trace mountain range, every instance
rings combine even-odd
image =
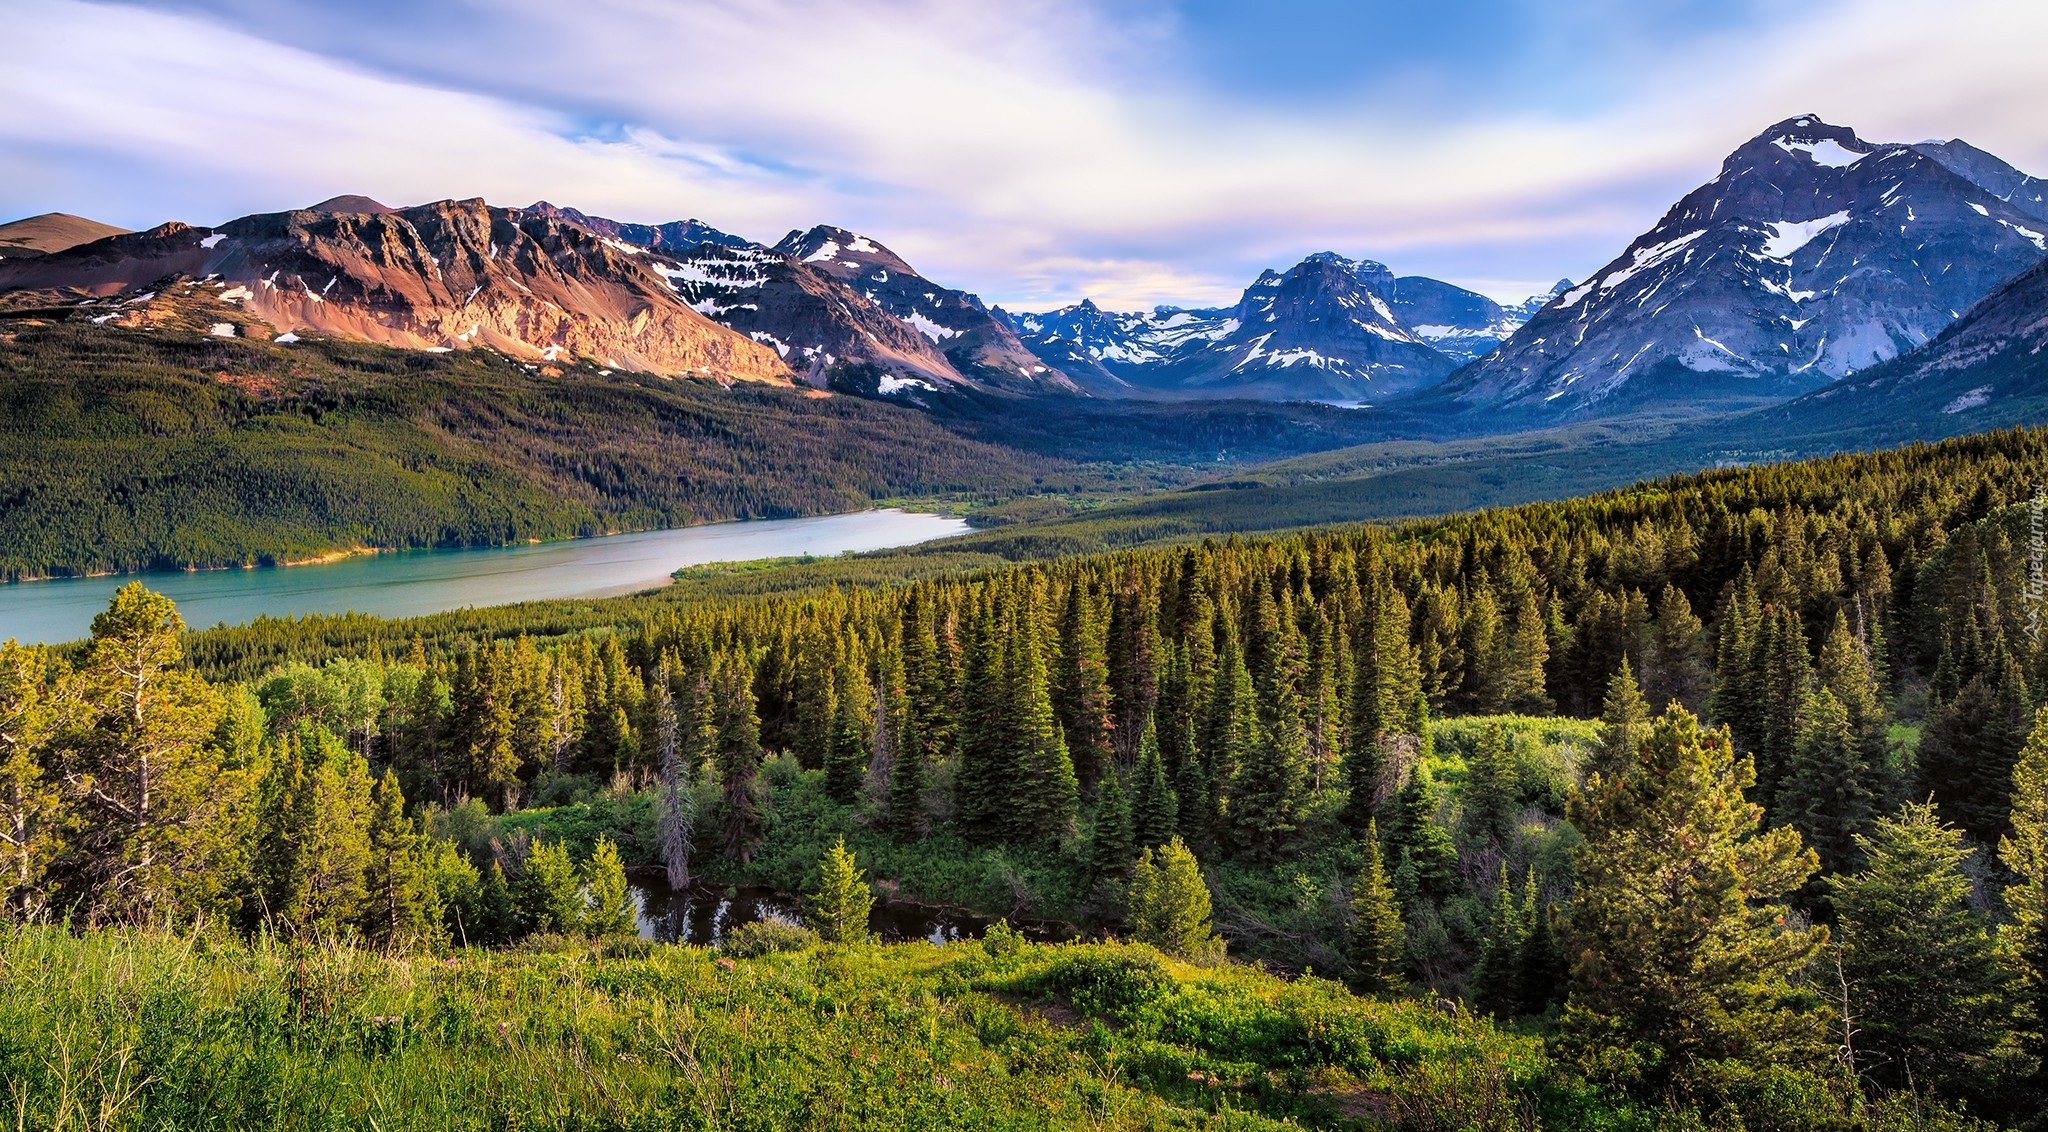
[[[1646,411],[1700,416],[1823,392],[1916,349],[1981,350],[1985,326],[2029,326],[2019,314],[1963,317],[1981,300],[2048,257],[2048,184],[1965,142],[1874,143],[1808,114],[1775,124],[1732,152],[1718,171],[1592,277],[1512,306],[1438,279],[1397,275],[1383,263],[1323,251],[1257,277],[1231,307],[1106,311],[1090,300],[1047,312],[1010,312],[928,278],[875,238],[827,224],[791,231],[771,247],[693,220],[631,224],[540,201],[523,209],[452,200],[396,210],[359,195],[202,228],[172,222],[138,234],[55,213],[0,227],[0,306],[93,303],[93,321],[293,337],[318,333],[431,351],[488,347],[540,368],[571,357],[630,371],[802,385],[929,405],[957,391],[1177,399],[1310,400],[1401,408],[1452,435],[1504,430]],[[1969,365],[1921,361],[1885,380],[1922,381]],[[1962,319],[1979,331],[1944,335]]]

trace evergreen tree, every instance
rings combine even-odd
[[[886,819],[888,831],[898,842],[909,843],[923,837],[926,831],[927,813],[925,795],[928,788],[929,776],[924,743],[918,734],[908,736],[891,764],[887,788],[887,806]]]
[[[1863,750],[1852,732],[1850,717],[1832,691],[1823,686],[1803,713],[1806,722],[1778,799],[1776,817],[1798,829],[1806,843],[1816,849],[1823,872],[1853,871],[1860,863],[1856,838],[1870,827],[1873,796],[1868,784],[1869,769],[1863,760]]]
[[[1831,895],[1840,920],[1843,974],[1848,983],[1859,1070],[1892,1088],[1929,1087],[1949,1095],[1974,1092],[1990,1055],[2007,1033],[2011,1018],[2006,996],[2009,978],[1985,924],[1970,906],[1962,832],[1941,822],[1930,804],[1908,804],[1895,816],[1878,820],[1874,834],[1857,838],[1869,866],[1862,873],[1834,878]]]
[[[1513,628],[1509,635],[1505,652],[1506,670],[1503,674],[1501,691],[1506,709],[1526,714],[1547,715],[1555,709],[1548,692],[1545,670],[1550,654],[1547,623],[1541,611],[1536,594],[1525,588],[1518,597]]]
[[[1133,775],[1132,828],[1135,845],[1140,848],[1155,848],[1173,837],[1178,826],[1178,798],[1168,781],[1155,729],[1148,726],[1140,742],[1138,761]]]
[[[1084,796],[1092,797],[1114,754],[1111,738],[1116,726],[1112,718],[1106,631],[1103,613],[1078,572],[1069,584],[1058,627],[1060,647],[1055,678],[1051,681],[1050,694]]]
[[[0,643],[0,914],[30,920],[45,911],[49,894],[48,869],[63,848],[66,808],[59,787],[44,770],[39,759],[54,722],[49,691],[60,665],[46,648],[18,646],[12,639]]]
[[[728,656],[716,666],[713,689],[716,717],[716,767],[721,785],[726,855],[742,862],[749,862],[760,827],[754,786],[762,758],[750,666],[744,656]]]
[[[1028,633],[1012,633],[1006,647],[1006,668],[1010,671],[1008,717],[1015,721],[1013,760],[1017,776],[1010,782],[1004,832],[1013,843],[1026,844],[1057,839],[1073,827],[1078,809],[1078,782],[1053,716],[1047,691],[1045,667],[1041,655]]]
[[[489,870],[483,874],[475,924],[466,930],[472,942],[478,944],[500,944],[514,941],[526,933],[512,889],[501,864],[494,860]]]
[[[1667,705],[1674,700],[1695,711],[1704,707],[1709,693],[1711,680],[1704,650],[1704,630],[1684,592],[1668,583],[1658,599],[1655,629],[1643,675],[1646,699],[1653,705]]]
[[[1528,931],[1521,950],[1521,961],[1518,981],[1519,1003],[1514,1012],[1518,1015],[1542,1015],[1562,999],[1570,974],[1567,958],[1557,938],[1552,921],[1552,911],[1542,900],[1534,871],[1525,879],[1520,916]]]
[[[825,942],[846,943],[866,942],[870,937],[868,927],[874,897],[862,871],[858,869],[854,855],[848,851],[842,838],[820,860],[821,879],[819,890],[807,901],[806,922]]]
[[[864,665],[857,669],[848,648],[834,678],[834,705],[823,762],[826,792],[836,801],[849,805],[857,798],[869,761],[873,721],[867,708],[873,694],[865,679]]]
[[[1731,585],[1718,617],[1716,661],[1711,699],[1711,717],[1729,728],[1737,744],[1753,748],[1762,730],[1758,648],[1762,614],[1751,570],[1746,564]]]
[[[1512,1018],[1522,1006],[1524,955],[1532,928],[1509,880],[1506,865],[1503,861],[1496,880],[1495,894],[1487,920],[1478,960],[1472,973],[1470,997],[1475,1010],[1501,1018]]]
[[[1498,844],[1505,844],[1512,835],[1519,808],[1518,778],[1516,761],[1508,750],[1505,729],[1497,718],[1488,722],[1468,763],[1463,796],[1463,815],[1465,828],[1472,837]]]
[[[184,626],[171,601],[136,582],[123,586],[93,622],[83,664],[58,690],[71,716],[52,758],[67,802],[81,829],[71,848],[87,921],[139,923],[187,919],[210,911],[231,912],[230,893],[241,872],[245,806],[256,777],[250,768],[227,765],[214,741],[226,709],[221,695],[197,675],[178,670]]]
[[[1965,682],[1953,699],[1931,711],[1918,751],[1921,796],[1932,795],[1944,819],[1959,825],[1979,841],[1992,842],[2005,830],[2013,771],[2033,716],[2028,686],[2017,662],[2002,645],[1994,647],[1994,660]]]
[[[2006,890],[2005,900],[2012,917],[2010,940],[2017,967],[2019,1023],[2025,1056],[2037,1066],[2037,1080],[2048,1081],[2048,706],[2036,711],[2032,728],[2013,769],[2009,831],[1998,847],[2000,861],[2018,880]]]
[[[631,889],[616,845],[611,838],[602,836],[597,839],[590,856],[581,866],[579,873],[585,904],[581,927],[584,933],[596,938],[633,935],[636,931],[638,907]]]
[[[1598,743],[1589,753],[1583,768],[1586,778],[1598,773],[1604,780],[1612,781],[1627,774],[1636,763],[1638,751],[1651,732],[1651,712],[1634,679],[1626,659],[1609,681]]]
[[[1196,860],[1177,837],[1155,851],[1146,849],[1139,854],[1128,891],[1126,922],[1134,939],[1179,957],[1202,960],[1220,957],[1224,947],[1211,928],[1211,895]]]
[[[367,834],[369,852],[365,878],[366,897],[360,925],[364,938],[373,946],[395,951],[440,943],[442,912],[438,893],[427,870],[427,849],[412,819],[405,814],[405,802],[396,773],[388,768],[373,789]]]
[[[1276,860],[1294,840],[1307,800],[1307,751],[1296,698],[1284,684],[1276,694],[1275,718],[1269,727],[1253,723],[1251,747],[1230,786],[1230,814],[1237,840],[1256,860]]]
[[[975,606],[964,655],[962,726],[959,733],[960,756],[954,779],[955,816],[963,832],[975,841],[990,842],[1000,838],[1005,824],[1011,788],[1017,776],[1014,764],[1015,737],[1008,713],[1013,699],[1006,685],[1009,679],[1003,661],[1002,632],[990,597],[985,591]]]
[[[1120,880],[1129,870],[1134,854],[1133,816],[1118,773],[1112,769],[1102,780],[1098,790],[1089,848],[1090,875],[1095,880]]]
[[[656,799],[656,837],[668,884],[673,891],[688,887],[691,879],[690,867],[695,837],[696,811],[694,780],[716,743],[717,730],[708,681],[700,674],[686,685],[687,697],[679,706],[672,697],[663,697],[670,722],[664,729],[674,733],[661,746]]]
[[[1363,846],[1365,861],[1353,883],[1346,955],[1353,969],[1352,986],[1360,993],[1379,995],[1398,994],[1405,986],[1404,953],[1407,928],[1381,853],[1377,822],[1369,824]]]
[[[1471,594],[1464,603],[1465,613],[1462,636],[1462,649],[1466,665],[1464,704],[1472,714],[1487,715],[1501,714],[1507,710],[1511,666],[1506,632],[1502,628],[1499,608],[1489,582],[1483,572],[1473,585]]]
[[[267,855],[273,862],[274,889],[269,906],[283,928],[308,939],[331,941],[341,938],[358,923],[369,895],[371,786],[366,762],[323,728],[311,725],[291,739],[285,764],[290,770],[277,791],[286,805],[274,829],[275,843]]]
[[[1697,1102],[1707,1099],[1714,1064],[1732,1060],[1765,1064],[1801,1063],[1815,1056],[1816,1029],[1796,1011],[1790,983],[1826,938],[1826,931],[1786,927],[1785,898],[1806,883],[1818,864],[1792,828],[1761,829],[1761,810],[1743,798],[1755,777],[1749,760],[1737,761],[1725,731],[1703,731],[1692,714],[1676,707],[1662,715],[1642,750],[1639,772],[1583,790],[1570,801],[1568,815],[1585,839],[1572,852],[1578,881],[1568,928],[1567,950],[1577,955],[1562,1025],[1563,1051],[1594,1077],[1650,1097],[1671,1094]]]
[[[535,840],[530,846],[511,893],[521,933],[569,933],[579,931],[584,923],[585,909],[580,879],[566,845]]]
[[[1797,746],[1806,724],[1802,714],[1813,693],[1813,671],[1803,627],[1796,613],[1788,608],[1766,607],[1759,632],[1757,689],[1760,699],[1757,716],[1761,727],[1754,748],[1758,782],[1757,797],[1775,815],[1780,787],[1797,753]]]
[[[1387,828],[1387,858],[1395,863],[1394,873],[1404,908],[1412,923],[1424,905],[1436,906],[1452,893],[1458,882],[1458,850],[1450,833],[1434,819],[1438,803],[1436,789],[1425,768],[1419,765],[1394,799],[1392,819]]]
[[[1891,796],[1904,788],[1905,783],[1890,781],[1887,742],[1888,716],[1870,652],[1852,631],[1846,613],[1840,611],[1823,643],[1817,665],[1818,684],[1829,692],[1841,704],[1864,771],[1865,785],[1877,796]]]

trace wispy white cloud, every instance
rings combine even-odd
[[[1256,269],[1327,247],[1513,295],[1597,268],[1684,190],[1712,176],[1722,153],[1774,120],[1811,111],[1876,137],[1964,136],[2027,167],[2048,169],[2048,139],[2033,120],[2048,83],[2030,48],[2048,34],[2048,6],[2004,0],[1953,0],[1937,24],[1914,0],[1839,0],[1677,44],[1625,42],[1584,65],[1627,69],[1624,98],[1567,112],[1551,108],[1479,117],[1359,93],[1309,106],[1244,102],[1205,84],[1177,58],[1171,22],[1135,22],[1082,0],[959,6],[939,0],[676,2],[649,0],[419,4],[367,19],[356,6],[216,0],[206,7],[151,9],[63,0],[0,0],[14,42],[0,80],[0,139],[22,176],[0,189],[0,210],[65,209],[136,224],[166,213],[205,220],[355,190],[399,202],[475,194],[513,204],[541,197],[632,220],[694,215],[763,240],[821,220],[867,229],[935,277],[1022,306],[1093,296],[1109,305],[1228,301]]]

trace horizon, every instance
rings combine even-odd
[[[617,220],[650,224],[692,218],[763,243],[819,223],[849,228],[888,245],[930,278],[1016,311],[1040,311],[1089,299],[1110,310],[1227,305],[1259,273],[1325,250],[1457,284],[1510,304],[1598,270],[1761,128],[1808,112],[1870,140],[1961,138],[2031,173],[2048,167],[2048,140],[2027,116],[2048,85],[2020,47],[2048,28],[2048,9],[1981,0],[1929,27],[1909,0],[1835,0],[1791,17],[1760,3],[1677,3],[1650,15],[1607,0],[1540,6],[1515,0],[1301,4],[1255,13],[1210,0],[1111,5],[1041,0],[987,14],[913,0],[820,6],[813,0],[675,7],[609,0],[570,16],[533,0],[503,5],[486,20],[462,4],[320,6],[201,0],[135,4],[4,0],[22,40],[0,122],[19,174],[0,190],[0,213],[27,216],[56,210],[139,230],[173,219],[202,225],[355,193],[396,205],[481,196],[497,205],[543,200]],[[1896,91],[1886,74],[1908,64],[1931,81]],[[1968,34],[1977,25],[2009,30],[1992,42]],[[505,57],[546,62],[505,74]]]

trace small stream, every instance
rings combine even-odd
[[[764,887],[698,887],[676,890],[657,879],[635,877],[632,882],[639,907],[638,926],[641,937],[659,942],[679,942],[702,946],[719,946],[728,931],[747,923],[768,920],[795,924],[802,921],[802,896]],[[925,941],[938,945],[979,939],[995,919],[956,909],[877,900],[870,919],[870,929],[885,943]],[[1065,925],[1025,921],[1012,924],[1033,939],[1060,939],[1070,934]]]

